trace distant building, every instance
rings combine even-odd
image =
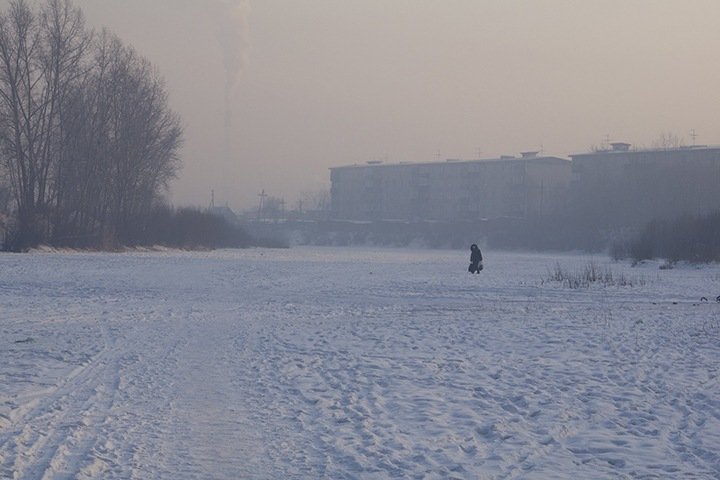
[[[213,215],[221,217],[225,219],[228,223],[233,225],[238,223],[238,218],[236,214],[227,205],[223,206],[216,206],[212,205],[208,208],[207,212]]]
[[[347,220],[421,220],[450,221],[505,217],[526,217],[532,215],[544,215],[555,211],[566,198],[566,190],[571,180],[571,166],[568,160],[550,156],[538,156],[536,152],[526,152],[520,157],[504,157],[481,160],[448,160],[444,162],[387,164],[376,162],[331,168],[331,209],[333,218]]]
[[[656,218],[669,218],[684,214],[701,214],[720,209],[720,146],[696,146],[656,149],[632,149],[630,143],[611,143],[612,149],[572,155],[572,189],[571,204],[577,213],[605,226],[641,225]]]

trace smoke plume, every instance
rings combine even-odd
[[[208,12],[214,24],[222,54],[225,71],[225,87],[224,94],[225,116],[225,142],[226,154],[229,154],[233,127],[233,99],[246,57],[248,41],[248,18],[250,11],[249,0],[214,0],[209,6]]]

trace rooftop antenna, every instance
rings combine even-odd
[[[695,130],[696,129],[692,129],[691,131],[691,135],[690,135],[692,139],[693,145],[694,146],[696,146],[696,139],[698,136]]]

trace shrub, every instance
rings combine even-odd
[[[642,277],[635,279],[631,279],[622,273],[616,273],[609,267],[600,267],[595,262],[591,261],[579,270],[574,271],[570,271],[564,268],[558,263],[556,263],[554,269],[549,272],[548,277],[541,282],[543,284],[547,282],[561,283],[564,287],[572,289],[587,288],[594,284],[599,284],[605,286],[625,286],[646,285],[646,280]]]
[[[142,245],[146,246],[161,245],[169,247],[193,249],[202,248],[223,248],[246,247],[253,243],[251,237],[240,227],[219,216],[193,208],[186,208],[174,209],[165,205],[154,209],[137,221],[136,226],[131,232],[127,232],[121,240],[123,244],[133,246]]]
[[[692,216],[688,215],[665,221],[656,220],[648,224],[634,241],[630,242],[629,253],[633,260],[637,262],[655,258],[665,259],[670,265],[680,261],[686,261],[694,263],[707,263],[720,261],[720,211],[704,216]]]

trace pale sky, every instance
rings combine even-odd
[[[379,159],[391,162],[465,158],[489,157],[542,149],[547,154],[565,156],[601,144],[604,138],[649,146],[664,132],[672,132],[691,145],[690,130],[698,132],[697,143],[720,143],[718,104],[720,85],[720,2],[714,0],[143,0],[79,0],[90,26],[107,26],[157,66],[167,81],[172,107],[183,116],[186,135],[182,171],[171,192],[175,204],[207,206],[213,188],[218,202],[239,210],[256,205],[261,188],[292,206],[303,194],[329,188],[329,167]],[[230,142],[225,141],[226,112],[232,112]],[[232,85],[231,95],[226,99],[227,81]]]

